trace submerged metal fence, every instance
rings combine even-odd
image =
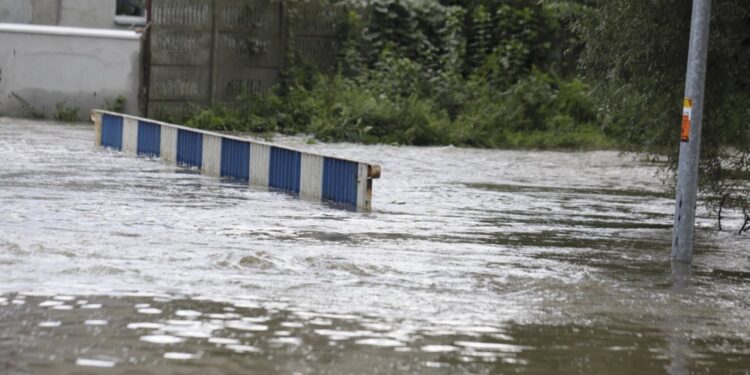
[[[285,191],[305,197],[345,204],[364,210],[371,209],[372,191],[372,180],[380,177],[380,165],[309,153],[278,145],[219,134],[143,118],[100,110],[94,110],[91,117],[95,125],[95,143],[97,147],[106,147],[133,154],[159,157],[165,161],[198,168],[205,174],[236,179],[257,185]]]

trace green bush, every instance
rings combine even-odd
[[[221,104],[210,108],[200,110],[191,118],[186,123],[187,126],[203,129],[217,131],[233,131],[242,132],[265,133],[273,132],[277,130],[274,122],[264,117],[259,116],[251,112],[244,104],[233,107],[225,104]]]
[[[56,112],[54,118],[59,121],[68,122],[73,122],[78,121],[79,117],[78,114],[80,109],[76,107],[68,107],[65,103],[65,101],[56,104]]]
[[[118,113],[123,113],[127,100],[127,98],[119,94],[115,99],[105,99],[104,108],[105,110]]]
[[[587,95],[588,87],[578,80],[565,80],[551,74],[535,70],[505,91],[498,92],[478,74],[467,80],[454,80],[444,89],[445,95],[430,95],[430,91],[419,87],[421,83],[407,73],[415,71],[415,63],[407,61],[390,65],[386,75],[383,70],[369,70],[366,77],[347,78],[342,74],[328,75],[318,74],[311,78],[305,77],[284,90],[284,95],[272,93],[249,100],[246,112],[234,111],[221,107],[201,112],[187,124],[213,130],[279,131],[286,133],[308,133],[323,141],[343,141],[369,143],[391,143],[421,145],[448,144],[484,147],[537,148],[609,148],[614,146],[594,123],[596,111]],[[247,126],[247,119],[264,119],[269,126],[257,130]]]
[[[19,104],[22,115],[22,117],[26,118],[37,119],[44,119],[45,115],[43,111],[40,110],[35,107],[27,100],[16,93],[12,92],[11,97],[16,100]]]
[[[498,1],[479,0],[468,3],[401,0],[374,0],[365,10],[352,5],[340,14],[338,71],[328,74],[307,63],[293,50],[288,55],[288,69],[282,72],[279,84],[270,92],[245,98],[240,106],[230,107],[223,105],[201,111],[188,121],[188,125],[211,130],[296,133],[308,133],[321,140],[422,145],[447,144],[483,147],[542,148],[608,148],[613,146],[601,128],[594,125],[596,109],[588,95],[589,87],[576,78],[562,76],[556,72],[564,59],[551,46],[561,44],[560,22],[547,6],[531,0]]]

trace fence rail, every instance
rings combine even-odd
[[[94,109],[90,115],[95,127],[95,146],[119,150],[130,154],[160,157],[164,161],[199,168],[204,174],[237,179],[251,184],[289,192],[300,196],[339,203],[365,210],[371,209],[372,193],[372,180],[380,177],[380,166],[359,161],[326,156],[269,143],[240,138],[128,115]]]

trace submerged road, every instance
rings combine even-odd
[[[197,171],[93,147],[94,127],[0,118],[0,374],[136,373],[141,374],[446,373],[748,373],[750,365],[750,240],[730,232],[716,232],[715,220],[699,208],[697,223],[697,250],[692,271],[673,269],[670,263],[673,198],[654,175],[658,167],[612,152],[571,153],[326,144],[306,145],[303,138],[282,138],[275,141],[322,153],[381,163],[385,174],[374,185],[372,213],[358,213],[231,181],[202,176]],[[729,230],[740,224],[739,215],[732,212],[724,223]]]

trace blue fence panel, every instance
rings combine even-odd
[[[201,168],[202,162],[203,134],[182,129],[178,129],[177,140],[177,163]]]
[[[271,147],[269,170],[269,187],[281,189],[297,193],[300,191],[300,182],[301,152],[275,147]]]
[[[146,155],[160,157],[161,133],[161,127],[156,124],[140,121],[139,120],[138,127],[137,153],[141,155]]]
[[[101,133],[101,145],[107,147],[119,150],[122,150],[123,122],[123,118],[122,117],[106,114],[102,114]]]
[[[326,157],[324,160],[323,177],[323,187],[322,196],[324,200],[329,200],[353,205],[357,206],[357,187],[358,163],[354,162]]]
[[[226,176],[245,181],[249,180],[250,145],[250,143],[226,138],[222,138],[221,159],[221,176]]]

